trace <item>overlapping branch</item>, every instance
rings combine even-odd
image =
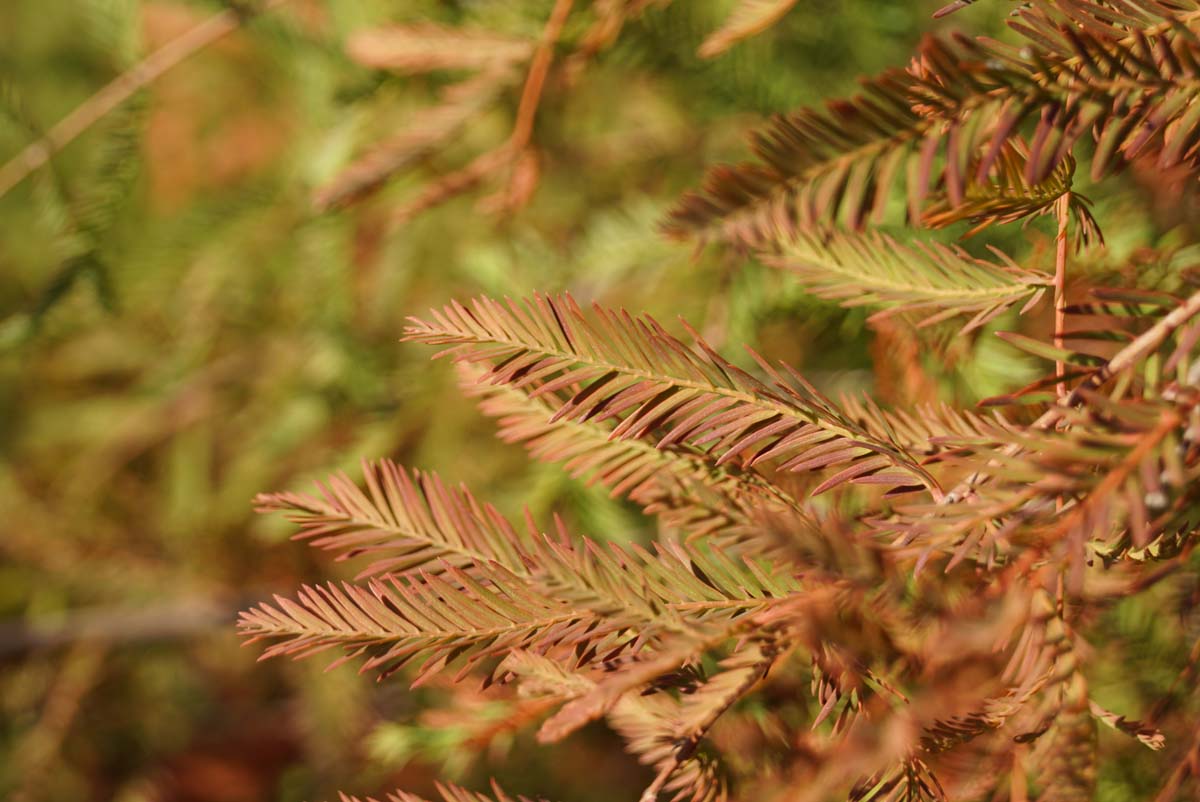
[[[776,118],[751,144],[758,162],[714,168],[701,192],[687,195],[672,213],[666,229],[674,235],[753,246],[789,238],[799,229],[841,216],[852,228],[884,213],[894,183],[906,185],[910,220],[921,220],[924,200],[941,185],[951,208],[965,203],[969,185],[985,183],[1000,165],[1001,157],[1023,134],[1029,136],[1024,182],[1035,189],[1074,154],[1076,144],[1091,133],[1096,141],[1090,171],[1097,178],[1127,160],[1154,153],[1159,167],[1196,163],[1200,123],[1198,63],[1200,59],[1200,5],[1189,3],[1030,3],[1009,24],[1025,40],[1020,47],[961,36],[926,39],[908,70],[892,70],[865,82],[860,96]]]
[[[798,591],[796,579],[755,557],[734,561],[717,549],[658,546],[653,553],[637,547],[601,546],[586,540],[575,546],[562,531],[556,539],[540,534],[532,527],[522,536],[493,509],[479,505],[465,490],[450,491],[436,477],[403,471],[388,461],[367,467],[369,497],[340,476],[334,478],[324,500],[287,493],[262,499],[264,509],[288,509],[303,528],[300,534],[327,548],[373,553],[377,560],[366,573],[390,572],[361,585],[306,587],[295,601],[281,598],[242,614],[240,626],[245,637],[276,641],[265,654],[305,656],[341,646],[351,657],[366,656],[365,670],[390,672],[420,657],[419,679],[425,679],[460,658],[466,671],[485,658],[502,656],[515,649],[574,651],[577,662],[610,659],[625,651],[635,652],[664,638],[682,638],[685,643],[705,643],[741,617]]]
[[[733,466],[715,466],[703,451],[682,446],[658,448],[645,440],[612,438],[613,426],[595,421],[551,421],[555,413],[567,399],[557,393],[552,403],[543,395],[534,397],[508,386],[482,383],[483,374],[463,365],[461,382],[465,394],[479,397],[480,410],[497,421],[500,439],[524,445],[534,458],[560,463],[569,474],[610,488],[612,496],[626,496],[660,519],[667,528],[684,534],[688,539],[718,537],[720,543],[733,543],[750,534],[753,518],[766,510],[798,507],[798,501],[753,469],[738,470]]]
[[[995,262],[972,257],[960,248],[933,243],[908,247],[881,233],[855,234],[834,229],[826,231],[802,232],[784,243],[779,254],[767,254],[764,261],[794,273],[815,296],[842,301],[845,307],[874,306],[883,307],[875,316],[907,312],[919,315],[927,325],[955,316],[968,316],[963,333],[981,327],[1016,304],[1025,312],[1043,297],[1052,277],[1021,268],[997,250]]]
[[[719,466],[731,461],[747,469],[763,463],[791,473],[840,468],[813,491],[819,493],[855,479],[893,486],[922,485],[937,493],[936,481],[899,447],[862,429],[786,365],[779,370],[762,363],[772,382],[769,386],[733,365],[699,340],[690,347],[666,332],[656,321],[595,307],[593,315],[586,315],[569,295],[556,298],[537,296],[523,304],[479,298],[468,307],[457,303],[431,313],[429,321],[414,319],[406,331],[407,340],[449,347],[438,355],[488,366],[487,381],[506,384],[551,401],[560,390],[566,398],[550,420],[613,421],[613,438],[647,438],[659,447],[687,444],[702,449]]]

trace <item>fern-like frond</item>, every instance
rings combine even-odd
[[[1037,187],[1065,162],[1079,140],[1094,130],[1097,144],[1092,160],[1092,176],[1099,177],[1121,162],[1156,150],[1160,167],[1195,162],[1200,131],[1200,105],[1194,102],[1200,88],[1194,66],[1200,58],[1200,5],[1189,3],[1122,3],[1120,12],[1098,3],[1031,3],[1009,23],[1027,41],[1020,47],[958,36],[951,39],[926,38],[909,70],[894,69],[864,83],[862,95],[776,118],[751,144],[760,162],[714,168],[701,192],[687,195],[672,213],[666,229],[675,235],[754,246],[791,237],[797,229],[842,215],[852,228],[883,212],[894,182],[906,183],[910,219],[919,221],[926,196],[941,185],[952,207],[964,202],[969,184],[989,180],[1003,151],[1027,129],[1029,146],[1024,183]]]
[[[567,398],[550,420],[615,421],[612,438],[647,438],[661,448],[682,443],[702,448],[720,465],[733,461],[745,468],[766,462],[791,473],[839,467],[814,493],[866,477],[879,484],[937,486],[931,476],[895,444],[877,439],[859,427],[790,368],[783,366],[784,374],[763,363],[773,381],[770,387],[730,363],[698,339],[695,347],[686,346],[649,317],[636,318],[596,306],[593,315],[587,316],[568,294],[557,298],[538,296],[523,304],[480,298],[467,307],[457,303],[432,313],[429,321],[414,319],[405,332],[407,340],[449,347],[438,355],[490,366],[487,380],[520,388],[531,395],[552,399],[561,390]]]
[[[258,512],[284,512],[288,520],[301,526],[294,538],[306,540],[318,548],[339,552],[339,560],[365,556],[376,558],[359,577],[389,573],[402,574],[417,570],[435,572],[496,562],[510,571],[525,573],[523,555],[533,543],[528,533],[510,524],[497,510],[476,500],[466,489],[447,486],[437,475],[404,469],[387,459],[362,463],[366,494],[344,474],[332,475],[325,484],[318,484],[321,496],[289,492],[259,495],[255,501]]]
[[[945,802],[947,797],[940,783],[924,761],[914,758],[895,768],[862,782],[853,789],[849,797],[849,802]]]
[[[294,601],[277,596],[275,605],[264,603],[240,616],[239,629],[249,642],[265,639],[278,641],[264,651],[263,658],[289,655],[300,659],[340,646],[349,653],[337,662],[365,656],[364,669],[390,673],[418,657],[426,659],[418,674],[418,683],[440,670],[451,660],[465,658],[467,670],[480,660],[515,649],[615,645],[613,637],[620,623],[605,620],[597,610],[538,593],[525,581],[498,567],[476,567],[477,580],[456,569],[445,572],[449,581],[428,573],[418,578],[391,577],[373,580],[366,588],[351,584],[305,587]]]
[[[499,437],[507,442],[522,444],[535,458],[562,464],[572,476],[609,487],[613,496],[626,496],[643,507],[647,513],[657,515],[666,527],[692,538],[722,535],[721,542],[736,541],[746,534],[754,515],[765,510],[797,506],[797,502],[753,469],[737,470],[733,465],[716,466],[703,450],[678,446],[659,448],[641,439],[612,439],[612,426],[594,421],[551,420],[567,399],[556,393],[532,397],[507,385],[482,384],[483,373],[461,365],[461,384],[466,394],[479,397],[480,410],[497,421]]]
[[[962,198],[955,204],[944,193],[933,198],[922,214],[922,223],[933,228],[941,228],[962,221],[969,221],[974,225],[967,237],[993,225],[1009,223],[1040,215],[1052,214],[1059,198],[1067,197],[1069,211],[1074,220],[1073,231],[1077,249],[1103,242],[1103,235],[1090,210],[1090,201],[1071,190],[1076,164],[1074,157],[1068,154],[1042,182],[1030,185],[1026,177],[1028,167],[1027,148],[1022,142],[1015,140],[1005,144],[990,174],[967,184]],[[978,156],[969,167],[968,174],[975,172],[979,161]]]
[[[281,598],[242,614],[240,626],[246,638],[278,641],[265,654],[305,656],[337,647],[367,659],[363,669],[390,672],[422,656],[421,680],[462,658],[465,672],[481,660],[519,649],[574,650],[578,661],[610,657],[670,637],[705,643],[713,626],[721,633],[750,613],[799,590],[796,578],[771,568],[764,559],[734,561],[718,550],[660,546],[654,555],[639,547],[599,546],[587,540],[575,548],[562,532],[556,541],[531,530],[522,537],[493,510],[481,508],[465,491],[451,493],[435,478],[409,475],[387,462],[368,474],[372,499],[340,478],[324,503],[308,497],[272,497],[271,504],[298,511],[301,523],[310,529],[301,536],[324,538],[330,548],[361,548],[369,542],[381,553],[393,548],[398,554],[379,564],[405,569],[408,575],[386,574],[363,586],[349,585],[305,588],[296,601]]]
[[[734,564],[720,549],[703,550],[698,547],[660,546],[658,557],[633,544],[631,556],[613,543],[610,557],[588,540],[577,549],[563,530],[555,540],[540,533],[530,519],[523,528],[513,526],[493,506],[481,503],[465,488],[450,488],[434,474],[406,470],[387,460],[364,464],[366,493],[343,475],[334,475],[321,487],[322,497],[288,492],[258,496],[259,511],[282,511],[302,528],[295,538],[310,540],[314,546],[340,552],[341,560],[365,555],[377,558],[359,576],[419,574],[424,575],[495,566],[521,578],[597,592],[608,582],[663,586],[663,601],[671,600],[671,588],[688,598],[715,601],[711,591],[716,588],[737,593],[748,589],[755,596],[785,595],[796,588],[785,576],[764,571],[757,563]],[[632,568],[642,564],[651,575]]]
[[[833,230],[799,233],[783,245],[780,253],[764,255],[764,261],[797,275],[807,288],[820,297],[842,301],[843,306],[882,306],[881,314],[915,311],[931,324],[955,315],[969,315],[963,333],[980,327],[1019,303],[1023,312],[1038,302],[1051,284],[1052,276],[1022,269],[997,250],[995,262],[972,257],[960,248],[933,243],[906,247],[880,232],[859,235]]]

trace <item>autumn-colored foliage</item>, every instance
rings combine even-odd
[[[1200,5],[1124,0],[1117,2],[1033,2],[1011,13],[1009,42],[958,35],[927,37],[910,63],[864,81],[859,96],[779,116],[751,140],[757,161],[713,168],[700,191],[687,194],[664,221],[664,233],[755,255],[816,295],[903,319],[929,334],[952,323],[959,337],[1049,304],[1053,324],[1040,332],[1002,334],[1008,343],[1046,362],[1044,377],[973,409],[940,404],[906,410],[854,397],[833,401],[790,365],[754,352],[753,366],[738,366],[684,323],[674,332],[651,318],[597,305],[587,310],[569,294],[455,302],[411,319],[404,336],[461,365],[462,388],[499,422],[502,437],[634,501],[660,520],[658,539],[648,546],[598,543],[560,522],[511,522],[466,491],[384,460],[364,465],[365,490],[338,475],[315,497],[290,493],[260,496],[260,508],[284,511],[310,543],[366,562],[361,582],[314,585],[242,613],[241,632],[276,656],[334,651],[385,677],[400,672],[417,685],[441,674],[505,685],[547,704],[538,740],[556,742],[603,717],[655,776],[641,798],[794,800],[1091,799],[1112,746],[1096,730],[1111,727],[1139,744],[1151,762],[1168,743],[1162,709],[1108,709],[1092,690],[1112,606],[1154,590],[1190,560],[1200,467],[1200,293],[1120,284],[1078,288],[1073,263],[1102,245],[1101,225],[1074,186],[1081,169],[1095,182],[1136,162],[1195,175],[1200,169]],[[959,246],[906,244],[869,226],[902,220],[913,228],[969,222],[973,233],[1045,216],[1056,223],[1053,269],[1019,263],[999,249],[981,258]],[[701,51],[711,56],[786,12],[791,3],[745,3]],[[1196,740],[1181,720],[1158,799],[1172,799],[1194,771]],[[410,48],[397,63],[364,39],[359,56],[404,69],[448,64]],[[725,759],[715,729],[759,729],[736,744],[736,760]],[[494,46],[479,32],[444,33],[481,43],[469,58],[483,58]],[[475,796],[448,787],[447,802]],[[496,39],[496,53],[519,52]],[[771,700],[750,713],[756,694]]]

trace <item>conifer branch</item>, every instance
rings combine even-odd
[[[736,459],[745,469],[768,460],[784,471],[799,472],[846,465],[815,492],[872,475],[872,482],[905,485],[917,482],[938,495],[936,481],[896,444],[878,440],[856,425],[785,364],[786,377],[764,362],[762,366],[774,381],[770,387],[726,361],[699,339],[695,347],[686,346],[649,317],[638,318],[596,307],[592,316],[586,316],[570,296],[556,298],[538,296],[522,305],[479,298],[469,308],[457,303],[432,313],[428,322],[414,318],[406,331],[406,340],[450,347],[437,355],[490,366],[488,381],[508,384],[540,397],[562,390],[571,395],[551,419],[617,421],[612,437],[646,437],[661,447],[682,443],[704,448],[720,465]]]
[[[610,487],[612,496],[625,496],[644,507],[646,513],[659,516],[665,526],[682,532],[689,538],[720,536],[720,543],[735,543],[747,535],[756,514],[767,509],[798,508],[799,502],[753,469],[737,470],[731,465],[718,466],[703,450],[678,446],[659,448],[641,439],[613,439],[613,427],[595,421],[551,420],[567,399],[558,394],[532,396],[509,386],[482,383],[486,375],[463,364],[460,371],[460,381],[465,395],[478,397],[481,411],[498,421],[500,439],[525,446],[536,459],[560,463],[571,476]],[[556,396],[552,403],[547,396]]]
[[[1022,312],[1037,303],[1051,284],[1051,277],[1022,269],[997,250],[998,263],[972,257],[960,248],[933,243],[907,247],[879,232],[860,234],[832,230],[809,233],[801,232],[785,243],[780,254],[765,254],[764,261],[797,275],[816,296],[840,301],[847,307],[882,306],[876,317],[909,311],[923,315],[926,323],[934,323],[954,315],[970,315],[962,333],[977,329],[1016,304],[1022,304]]]
[[[436,573],[447,568],[463,568],[495,562],[513,572],[524,573],[523,549],[531,548],[531,535],[513,526],[493,507],[479,503],[465,488],[450,488],[435,474],[407,471],[388,459],[361,465],[369,496],[343,474],[331,476],[325,485],[319,484],[320,496],[287,492],[259,495],[255,501],[258,512],[284,512],[289,520],[302,528],[294,538],[308,540],[315,547],[340,552],[338,560],[374,555],[377,559],[360,573],[359,578],[387,573],[402,574],[422,570]]]
[[[779,118],[753,141],[759,163],[714,169],[704,192],[687,196],[672,215],[670,233],[735,244],[792,273],[817,296],[932,325],[960,316],[964,334],[1053,294],[1052,330],[999,333],[1005,342],[1053,365],[1042,378],[987,405],[1053,399],[1040,416],[931,407],[897,412],[864,397],[832,402],[789,366],[753,355],[758,368],[740,369],[694,333],[680,340],[651,318],[596,306],[585,312],[569,295],[453,303],[407,325],[405,340],[436,346],[462,369],[464,388],[498,424],[500,437],[660,516],[666,531],[651,546],[593,540],[510,522],[462,489],[385,461],[364,465],[365,487],[337,475],[313,495],[282,493],[258,497],[260,509],[283,512],[299,525],[298,537],[346,558],[367,557],[362,582],[309,587],[241,614],[242,636],[267,642],[264,657],[334,652],[384,676],[410,666],[416,684],[455,670],[535,696],[505,726],[522,727],[544,716],[537,737],[551,743],[603,718],[654,773],[642,801],[712,802],[764,792],[753,772],[776,765],[768,790],[791,799],[895,802],[997,797],[1007,791],[1022,800],[1029,770],[1047,799],[1085,797],[1095,790],[1100,722],[1157,750],[1174,730],[1116,715],[1090,699],[1086,677],[1097,608],[1184,574],[1200,507],[1200,292],[1185,300],[1142,285],[1094,290],[1089,302],[1068,304],[1069,237],[1081,246],[1102,240],[1088,202],[1073,190],[1078,159],[1098,178],[1134,160],[1190,174],[1200,171],[1200,2],[1032,0],[1008,21],[1024,47],[959,36],[926,39],[910,66],[867,81],[859,97]],[[416,197],[418,209],[528,160],[534,118],[572,1],[556,0],[538,45],[475,34],[478,52],[457,52],[452,28],[393,57],[398,70],[531,62],[509,140]],[[956,246],[911,244],[857,228],[883,215],[902,184],[910,224],[983,228],[1054,214],[1057,227],[1053,276],[1021,266],[998,251],[981,259]],[[767,25],[794,4],[745,1],[703,48],[711,55]],[[747,743],[738,704],[761,686],[768,698],[751,738],[779,742],[778,755],[718,764],[714,750]],[[605,2],[577,55],[587,57],[648,2]],[[390,162],[381,158],[346,177],[347,199],[387,175]],[[437,131],[457,130],[467,112],[446,109]],[[491,802],[485,797],[449,788],[445,802]],[[429,144],[398,142],[393,165]],[[1191,773],[1185,765],[1168,779],[1169,794]],[[915,345],[903,355],[909,367],[923,363]],[[980,758],[968,773],[954,763]]]
[[[456,658],[465,658],[464,673],[481,660],[519,649],[575,648],[582,661],[641,647],[668,636],[703,642],[712,626],[723,634],[728,623],[798,590],[796,580],[750,558],[738,565],[718,550],[659,546],[656,555],[634,546],[629,552],[614,544],[605,549],[587,540],[575,549],[562,533],[556,542],[532,528],[522,538],[492,509],[482,507],[464,491],[450,492],[435,477],[407,474],[387,461],[367,470],[370,499],[342,477],[335,478],[323,502],[307,496],[282,495],[264,498],[263,507],[290,509],[305,529],[300,534],[328,548],[359,550],[370,544],[376,553],[395,552],[366,571],[395,570],[362,586],[350,585],[304,588],[296,602],[281,598],[242,614],[240,625],[246,638],[278,640],[263,656],[305,656],[343,646],[351,657],[367,655],[364,670],[393,671],[420,656],[425,658],[417,679],[424,680]]]
[[[1194,102],[1200,85],[1190,67],[1200,56],[1200,5],[1189,3],[1125,5],[1122,13],[1112,13],[1102,3],[1034,4],[1020,11],[1009,25],[1027,40],[1021,48],[983,39],[927,37],[908,70],[891,70],[865,83],[862,95],[780,117],[751,144],[760,163],[715,168],[701,191],[682,198],[665,227],[670,234],[755,247],[794,236],[796,231],[842,216],[851,228],[883,213],[893,183],[905,181],[910,219],[918,222],[927,194],[941,182],[952,207],[963,203],[968,186],[991,176],[999,158],[1026,126],[1030,130],[1025,182],[1035,187],[1072,155],[1075,144],[1093,130],[1098,143],[1091,164],[1097,178],[1119,163],[1154,151],[1160,168],[1185,163],[1194,167],[1200,115]]]

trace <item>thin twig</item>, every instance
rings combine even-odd
[[[639,802],[655,802],[666,783],[678,767],[679,763],[673,760],[664,763],[651,783],[643,792],[639,799]]]
[[[233,32],[252,16],[273,10],[289,0],[265,0],[257,9],[227,9],[208,18],[169,42],[123,73],[92,95],[56,124],[42,137],[28,145],[0,168],[0,198],[25,178],[48,163],[51,157],[93,125],[125,102],[137,92],[192,55]]]
[[[1158,347],[1175,331],[1200,313],[1200,291],[1190,297],[1120,351],[1101,368],[1090,375],[1043,414],[1031,425],[1033,430],[1047,430],[1056,424],[1067,412],[1081,402],[1085,394],[1098,388],[1116,374],[1130,367]],[[966,498],[983,473],[975,471],[938,502],[944,504],[955,503]],[[1022,450],[1019,444],[1010,444],[1001,453],[1005,456],[1013,456]],[[992,460],[988,466],[996,464]]]
[[[182,599],[147,608],[104,608],[77,610],[64,620],[50,624],[22,621],[0,621],[0,658],[8,658],[36,650],[48,650],[81,643],[105,643],[114,645],[195,637],[218,629],[233,621],[246,598],[227,601],[220,601],[206,598]]]
[[[405,203],[392,214],[390,222],[392,226],[402,225],[421,213],[471,189],[495,172],[511,166],[528,145],[556,43],[573,5],[573,0],[557,0],[544,28],[538,45],[532,57],[516,115],[514,126],[508,139],[501,145],[478,156],[466,166],[443,177],[427,187],[413,199]],[[513,190],[511,185],[507,193],[511,197]]]
[[[557,0],[543,30],[539,43],[531,60],[530,66],[518,108],[516,120],[508,143],[514,156],[527,146],[532,134],[533,125],[540,102],[545,82],[553,56],[553,50],[572,7],[574,0]]]
[[[1097,389],[1114,375],[1130,367],[1162,344],[1171,334],[1200,313],[1200,291],[1198,291],[1121,350],[1101,368],[1089,376],[1055,406],[1042,415],[1033,425],[1035,429],[1048,429],[1070,409],[1080,403],[1086,393]]]
[[[416,197],[403,204],[392,213],[389,225],[396,226],[406,223],[418,215],[445,202],[477,185],[489,175],[510,161],[510,152],[507,143],[499,147],[481,154],[466,166],[445,176],[424,188]]]
[[[1172,802],[1178,798],[1179,791],[1183,783],[1188,777],[1195,776],[1200,768],[1200,728],[1197,728],[1195,735],[1185,755],[1180,759],[1155,798],[1153,802]]]
[[[1070,193],[1066,192],[1061,195],[1055,204],[1055,212],[1058,224],[1056,240],[1056,254],[1054,284],[1054,346],[1060,349],[1064,348],[1064,337],[1066,315],[1065,310],[1066,263],[1067,264]],[[1056,377],[1060,380],[1056,386],[1059,399],[1066,395],[1065,372],[1065,362],[1059,358],[1055,364]]]
[[[1028,783],[1025,768],[1026,747],[1022,744],[1015,744],[1012,751],[1012,767],[1010,775],[1010,802],[1028,802]]]

